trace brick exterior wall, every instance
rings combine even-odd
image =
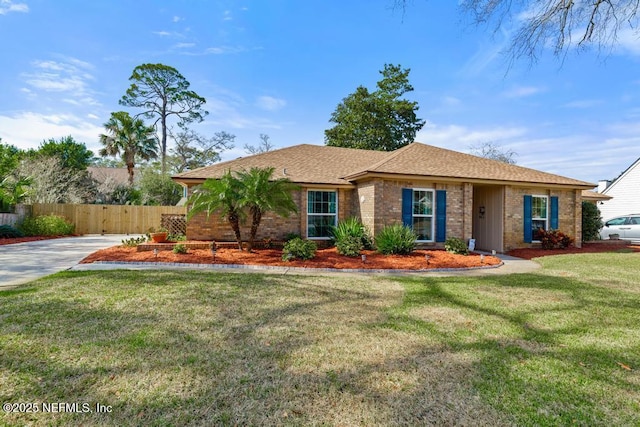
[[[582,201],[581,190],[574,190],[548,189],[537,187],[518,187],[506,186],[505,191],[505,208],[504,247],[505,251],[517,248],[530,247],[537,244],[524,243],[524,222],[523,201],[525,195],[536,195],[557,196],[559,201],[558,224],[559,230],[574,238],[576,247],[582,247],[581,235],[582,231]]]
[[[439,183],[430,181],[416,180],[386,180],[379,182],[382,197],[376,198],[377,206],[375,210],[376,214],[374,232],[379,232],[384,226],[402,222],[402,188],[416,188],[436,190],[445,190],[447,194],[447,216],[446,237],[457,237],[466,240],[471,238],[472,223],[471,216],[473,204],[472,200],[473,190],[470,184]]]
[[[376,235],[384,226],[401,222],[402,188],[418,188],[438,190],[447,190],[447,216],[446,236],[462,238],[466,243],[473,235],[473,185],[469,183],[446,183],[422,180],[391,180],[373,179],[359,183],[356,189],[338,189],[338,221],[353,215],[357,217]],[[505,186],[504,222],[504,250],[532,246],[523,242],[523,201],[524,195],[538,195],[557,196],[559,200],[559,229],[574,238],[576,247],[581,247],[581,190],[548,189],[535,187],[521,187]],[[326,187],[305,187],[292,195],[299,210],[298,214],[292,215],[288,218],[279,217],[269,213],[263,216],[258,232],[257,239],[270,238],[280,240],[290,233],[295,233],[305,237],[307,232],[307,191],[311,189],[330,189]],[[235,237],[228,223],[215,214],[207,219],[206,214],[200,214],[191,219],[187,225],[187,239],[192,240],[205,240],[234,241]],[[241,228],[243,239],[248,238],[250,221]]]
[[[259,240],[269,238],[281,241],[288,233],[296,233],[305,238],[307,233],[307,190],[324,190],[328,188],[306,187],[292,194],[295,203],[298,208],[298,213],[285,218],[269,213],[264,214],[256,237]],[[194,216],[187,224],[187,239],[196,240],[235,241],[235,234],[226,220],[220,218],[219,214],[212,214],[208,219],[205,213]],[[355,190],[339,188],[338,193],[338,221],[354,214],[352,209]],[[241,234],[244,241],[248,237],[250,230],[250,217],[245,222],[241,227]]]

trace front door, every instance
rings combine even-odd
[[[474,186],[473,205],[473,236],[476,240],[476,249],[480,250],[489,251],[503,252],[504,248],[503,242],[504,218],[503,210],[504,202],[504,187],[498,186]]]

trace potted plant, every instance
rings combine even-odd
[[[153,242],[156,243],[163,243],[167,241],[168,230],[164,227],[160,227],[157,231],[153,229],[150,230],[150,236]]]

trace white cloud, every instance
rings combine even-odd
[[[92,64],[73,58],[64,58],[60,61],[44,60],[39,60],[32,62],[33,71],[22,74],[22,78],[29,87],[21,89],[28,96],[32,96],[37,95],[37,91],[65,93],[67,96],[63,101],[69,103],[87,105],[100,105],[92,96],[93,91],[89,87],[89,82],[93,81],[95,77],[89,72],[93,70]]]
[[[519,98],[531,96],[544,91],[546,89],[542,88],[533,86],[516,86],[502,94],[504,97],[511,98]]]
[[[211,47],[206,49],[204,53],[207,54],[231,54],[238,53],[246,51],[246,49],[242,47],[224,46],[219,46],[217,47]]]
[[[232,13],[230,10],[225,10],[223,14],[223,19],[224,21],[228,21],[233,20]]]
[[[523,136],[527,133],[527,129],[522,127],[504,127],[500,126],[491,128],[479,129],[471,129],[467,127],[458,125],[449,125],[441,126],[431,123],[427,123],[423,129],[416,136],[416,140],[428,144],[465,152],[469,151],[469,146],[488,141],[500,142]]]
[[[99,148],[98,135],[105,131],[101,126],[95,125],[93,121],[81,118],[71,114],[52,114],[48,115],[29,112],[25,112],[12,116],[0,115],[0,138],[5,142],[16,146],[22,149],[36,148],[43,141],[51,138],[58,139],[70,135],[79,142],[83,142],[94,152]]]
[[[626,28],[617,32],[617,39],[618,45],[616,50],[614,51],[629,54],[633,56],[640,56],[640,41],[638,31],[638,29]]]
[[[197,45],[194,43],[178,43],[174,45],[174,48],[179,49],[185,49],[194,47]]]
[[[13,12],[18,12],[25,13],[29,12],[29,6],[25,3],[14,3],[10,0],[0,0],[0,15],[4,15]]]
[[[184,20],[185,19],[178,16],[174,16],[172,19],[172,22],[176,23]]]
[[[267,111],[276,111],[284,108],[287,104],[285,100],[268,96],[261,96],[257,98],[255,105],[258,106],[257,107]]]
[[[174,38],[183,39],[185,38],[185,35],[181,33],[173,31],[168,31],[163,30],[159,31],[154,31],[151,33],[160,37]]]

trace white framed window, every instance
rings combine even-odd
[[[549,226],[549,197],[540,195],[532,195],[532,235],[534,241],[540,241],[539,233],[539,229],[548,230]]]
[[[337,216],[338,210],[337,191],[333,190],[308,190],[307,195],[307,237],[313,239],[329,239],[331,235],[330,231],[332,227],[337,225]]]
[[[434,242],[434,226],[435,222],[434,217],[434,190],[428,189],[413,189],[412,210],[412,228],[417,237],[416,241],[423,242]]]

